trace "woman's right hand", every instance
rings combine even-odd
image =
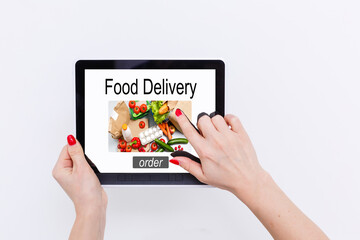
[[[186,157],[176,157],[169,162],[179,165],[197,178],[201,182],[231,191],[242,201],[247,205],[268,230],[274,239],[328,239],[326,235],[290,201],[273,180],[269,174],[259,165],[255,151],[249,138],[238,118],[233,115],[227,115],[223,118],[219,114],[211,118],[207,115],[203,115],[198,120],[198,127],[201,133],[198,133],[181,110],[177,109],[176,112],[177,120],[185,136],[190,142],[195,149],[200,158],[201,164],[194,161]]]
[[[256,185],[262,180],[267,177],[267,174],[262,168],[259,163],[254,149],[251,142],[240,121],[236,116],[228,114],[224,118],[218,114],[211,118],[207,114],[200,117],[197,124],[201,134],[198,133],[181,110],[177,108],[176,112],[177,120],[184,134],[196,151],[202,163],[200,164],[186,157],[176,157],[169,161],[175,164],[178,164],[197,178],[201,182],[230,191],[237,195],[241,200],[245,200],[247,194],[251,194],[256,189]]]

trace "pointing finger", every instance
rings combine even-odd
[[[175,113],[177,121],[182,131],[185,136],[190,142],[191,144],[195,149],[196,150],[200,149],[201,146],[204,140],[204,138],[199,134],[185,115],[180,109],[176,109]]]

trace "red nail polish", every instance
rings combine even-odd
[[[177,108],[175,112],[176,116],[180,117],[178,116],[182,115],[182,111],[178,108],[178,110]]]
[[[172,164],[179,165],[179,161],[175,159],[172,159],[168,161],[172,163]]]
[[[76,144],[76,140],[74,136],[72,135],[68,135],[67,137],[67,141],[70,146]]]

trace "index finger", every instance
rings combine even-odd
[[[178,108],[179,109],[176,109],[175,113],[178,124],[179,124],[182,131],[186,138],[190,141],[191,145],[195,148],[195,150],[199,149],[205,139],[199,134],[191,123],[183,112]]]

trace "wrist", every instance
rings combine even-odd
[[[106,214],[107,202],[107,198],[105,199],[103,199],[95,201],[86,201],[85,203],[81,202],[83,203],[74,204],[77,217],[85,217],[98,216],[96,217],[102,216]]]
[[[231,192],[238,198],[246,205],[249,207],[255,205],[261,198],[262,192],[264,192],[269,185],[273,183],[273,179],[269,173],[262,169],[260,169],[252,178],[251,180],[244,184],[244,182],[237,184]]]
[[[88,206],[75,207],[76,214],[76,218],[94,218],[105,217],[106,213],[106,207],[108,206],[101,204],[98,205]]]
[[[106,211],[108,200],[107,195],[103,189],[100,196],[84,199],[79,199],[73,200],[73,202],[75,207],[76,215],[79,216],[97,215],[106,213]]]
[[[95,205],[91,206],[75,207],[76,213],[76,217],[74,225],[69,239],[103,239],[106,219],[106,205]]]

